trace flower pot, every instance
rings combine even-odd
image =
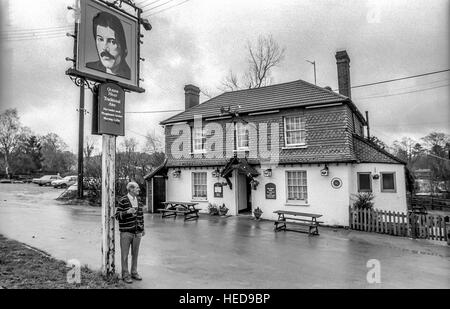
[[[263,212],[259,210],[255,210],[253,213],[256,220],[260,220],[260,218]]]

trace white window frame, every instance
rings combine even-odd
[[[207,182],[207,172],[192,172],[191,178],[192,184],[192,199],[195,200],[207,200]],[[199,174],[204,174],[204,178],[205,182],[203,185],[202,183],[198,184],[195,183],[196,178],[195,175],[201,175]],[[196,194],[203,190],[196,191],[196,186],[204,186],[204,188],[205,196],[196,196]]]
[[[395,193],[397,192],[396,177],[396,173],[394,172],[381,172],[380,174],[380,178],[381,192]],[[391,174],[393,175],[393,179],[394,189],[384,189],[384,185],[383,187],[384,181],[384,175],[386,175],[387,174]]]
[[[373,192],[372,180],[371,173],[369,172],[358,172],[357,175],[357,188],[358,192]],[[361,190],[360,185],[360,175],[369,175],[369,180],[370,188],[368,191],[367,189]]]
[[[307,171],[305,170],[289,170],[285,172],[286,188],[286,199],[287,203],[291,203],[296,204],[294,203],[303,204],[308,204],[308,190]],[[295,187],[299,187],[298,193],[299,193],[301,198],[303,194],[303,199],[290,199],[289,196],[289,188],[294,186],[289,184],[289,173],[301,173],[300,175],[304,174],[303,178],[304,176],[305,185],[301,184],[302,177],[297,180],[300,183]],[[305,192],[302,192],[301,188],[303,187],[307,187],[306,188]]]
[[[249,150],[250,140],[248,125],[244,125],[243,123],[236,123],[236,139],[237,139],[236,143],[236,147],[238,151],[247,151]],[[240,146],[240,143],[243,141],[242,138],[244,135],[247,142],[247,146]],[[241,133],[246,132],[243,134]]]
[[[193,153],[196,154],[202,153],[206,153],[205,144],[206,146],[206,137],[204,129],[202,128],[193,127],[192,130],[192,145]],[[201,143],[201,148],[196,147],[199,145],[199,140]],[[201,130],[201,134],[197,135],[200,130]],[[198,136],[200,136],[201,135],[200,139]]]
[[[289,147],[304,146],[306,145],[306,120],[304,116],[305,115],[299,115],[295,116],[287,116],[283,117],[284,127],[284,131],[285,147]],[[300,120],[300,129],[292,130],[289,131],[292,132],[300,132],[300,136],[302,137],[303,135],[303,142],[290,144],[288,141],[287,120],[289,118],[299,118]]]

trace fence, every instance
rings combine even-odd
[[[437,197],[429,196],[408,196],[407,201],[408,201],[409,209],[416,210],[414,209],[433,210],[450,211],[450,199],[441,198]]]
[[[405,213],[379,210],[375,209],[359,209],[350,207],[350,228],[356,230],[408,237],[415,238],[420,238],[444,241],[448,241],[448,227],[443,216],[435,215],[419,214],[412,212]]]

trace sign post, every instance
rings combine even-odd
[[[120,86],[114,83],[103,83],[98,88],[98,95],[94,101],[93,108],[93,122],[92,126],[93,134],[102,135],[102,272],[105,276],[109,276],[115,273],[115,221],[114,217],[115,211],[115,166],[116,136],[124,136],[125,127],[124,123],[125,101],[125,92]]]
[[[102,141],[102,223],[102,273],[107,276],[113,275],[115,272],[115,222],[114,218],[115,210],[115,162],[116,140],[115,136],[107,134],[103,134]]]
[[[79,180],[78,196],[82,197],[83,160],[83,139],[82,130],[84,123],[84,86],[88,87],[94,94],[92,118],[92,134],[102,135],[102,271],[104,275],[109,276],[115,273],[115,177],[115,166],[116,136],[125,136],[124,118],[125,114],[125,90],[142,94],[146,90],[140,87],[140,61],[145,61],[140,56],[140,47],[142,43],[141,25],[149,32],[152,28],[147,19],[140,17],[143,11],[130,0],[124,0],[111,2],[103,0],[80,0],[76,8],[68,7],[68,9],[77,11],[79,18],[75,24],[75,35],[69,35],[74,38],[74,59],[67,57],[66,60],[73,62],[73,67],[66,70],[66,74],[80,87],[80,117]],[[122,8],[122,4],[126,4],[129,8],[134,9],[134,13]]]

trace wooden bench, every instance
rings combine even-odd
[[[278,214],[278,219],[274,223],[274,231],[281,231],[281,230],[285,231],[308,232],[309,235],[319,235],[318,227],[320,223],[324,223],[321,221],[317,221],[317,218],[323,216],[318,214],[305,213],[290,211],[278,210],[273,212]],[[308,227],[308,230],[290,229],[287,228],[287,223],[293,223],[297,225],[306,226]],[[297,218],[302,217],[304,218]]]
[[[172,202],[170,201],[161,203],[165,205],[165,209],[161,209],[158,211],[162,213],[162,218],[173,217],[176,219],[177,215],[184,215],[184,219],[185,221],[189,220],[198,219],[199,217],[198,212],[201,210],[194,207],[198,203],[183,202]]]

